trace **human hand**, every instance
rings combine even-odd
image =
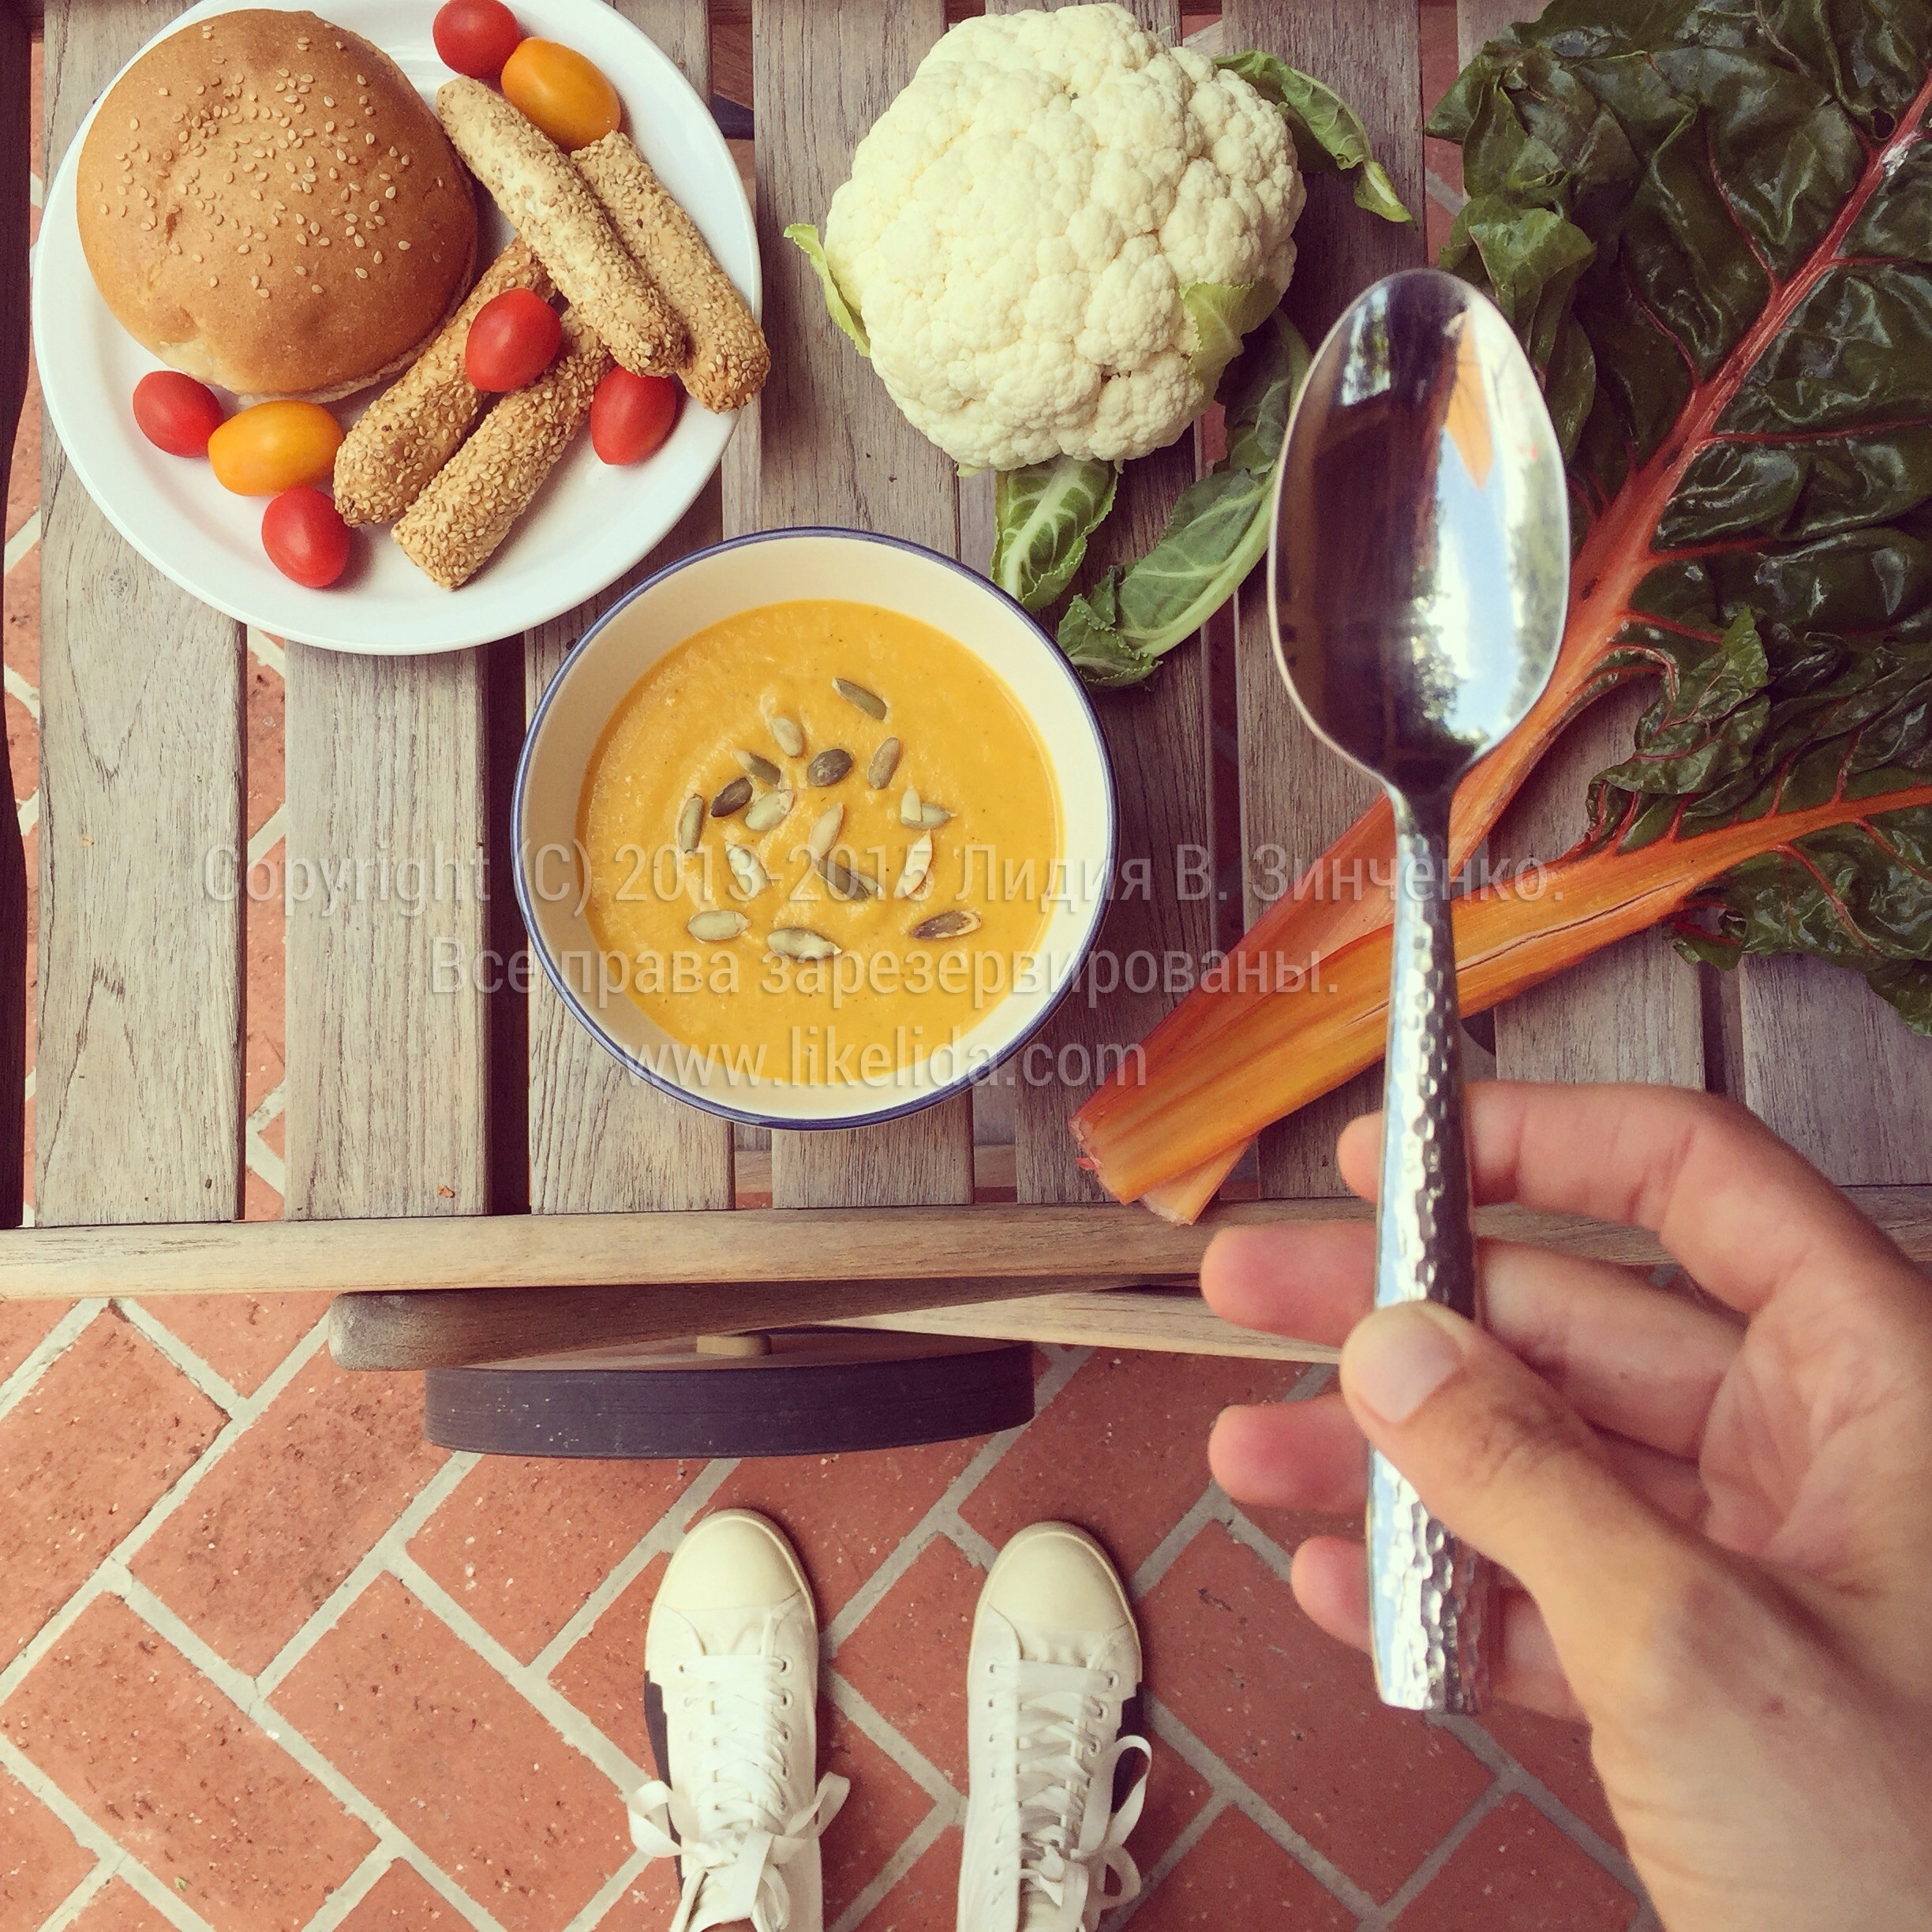
[[[1653,1288],[1634,1271],[1500,1241],[1480,1244],[1487,1335],[1443,1309],[1414,1305],[1368,1315],[1373,1230],[1363,1222],[1226,1230],[1208,1248],[1201,1280],[1211,1305],[1235,1323],[1343,1346],[1339,1391],[1297,1404],[1225,1411],[1209,1445],[1215,1477],[1238,1502],[1309,1511],[1360,1511],[1365,1500],[1365,1436],[1408,1477],[1434,1514],[1509,1572],[1491,1643],[1498,1694],[1592,1726],[1593,1757],[1633,1859],[1669,1932],[1825,1932],[1932,1927],[1932,1285],[1845,1197],[1739,1107],[1681,1089],[1478,1083],[1468,1093],[1475,1198],[1649,1227],[1713,1301]],[[1296,1552],[1292,1586],[1311,1619],[1342,1641],[1367,1647],[1367,1582],[1361,1543],[1316,1536]],[[1354,1191],[1373,1194],[1381,1120],[1370,1115],[1343,1132],[1338,1162]]]

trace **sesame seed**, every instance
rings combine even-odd
[[[358,267],[355,270],[355,274],[358,279],[366,280],[368,277],[367,270],[361,267]]]
[[[321,284],[311,283],[310,286],[312,293],[318,294],[322,294]]]
[[[374,252],[373,259],[374,263],[379,265],[384,262],[384,253],[380,249]]]
[[[324,106],[330,107],[333,107],[335,104],[333,96],[324,95],[323,98]]]
[[[376,138],[373,133],[365,133],[364,138],[366,145],[374,146]]]
[[[211,289],[218,286],[218,277],[212,274],[208,279],[208,285]]]
[[[411,244],[407,239],[399,240],[397,245],[399,250],[406,252],[410,249]]]
[[[97,204],[97,211],[99,215],[105,215],[109,213],[109,204],[104,201]]]
[[[388,200],[395,199],[396,190],[391,186],[386,189],[384,193],[384,198]]]

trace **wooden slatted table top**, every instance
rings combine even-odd
[[[576,1028],[541,981],[526,999],[482,972],[438,990],[433,961],[506,957],[519,944],[507,882],[508,781],[530,708],[571,642],[628,582],[722,534],[807,522],[852,525],[908,537],[982,566],[990,549],[990,478],[960,481],[832,328],[805,260],[779,238],[789,222],[820,219],[858,140],[946,25],[945,0],[757,0],[753,46],[757,199],[774,373],[714,481],[668,543],[605,598],[528,635],[451,657],[380,660],[287,647],[287,863],[331,866],[374,852],[481,856],[489,893],[440,895],[417,916],[373,897],[292,905],[286,932],[286,1216],[294,1220],[728,1210],[736,1197],[732,1128],[629,1079]],[[231,1222],[242,1186],[242,907],[202,889],[203,855],[237,841],[244,805],[244,633],[137,560],[72,479],[51,437],[45,456],[36,1214],[41,1224]],[[1652,1079],[1717,1087],[1740,1096],[1842,1182],[1932,1187],[1932,1043],[1912,1035],[1852,978],[1788,960],[1722,975],[1685,965],[1653,934],[1620,946],[1496,1013],[1495,1069],[1518,1077]],[[1202,957],[1215,943],[1213,903],[1181,892],[1174,852],[1215,844],[1210,693],[1231,680],[1238,716],[1242,843],[1275,858],[1243,868],[1252,917],[1270,868],[1305,865],[1361,808],[1364,790],[1299,725],[1270,662],[1257,578],[1220,635],[1178,648],[1149,690],[1098,698],[1121,789],[1123,858],[1151,860],[1152,898],[1116,904],[1103,945]],[[1408,205],[1425,204],[1417,0],[1226,0],[1223,45],[1267,47],[1338,84],[1355,102]],[[773,1137],[769,1192],[778,1209],[968,1205],[974,1193],[972,1102],[963,1097],[879,1129]],[[1369,219],[1331,178],[1312,182],[1288,309],[1312,339],[1368,280],[1424,258],[1423,231]],[[113,72],[175,11],[172,0],[50,0],[45,12],[48,175]],[[1019,1204],[1098,1201],[1065,1129],[1079,1091],[1021,1084],[1013,1101],[1013,1184]],[[1503,843],[1550,856],[1576,830],[1585,776],[1610,758],[1629,716],[1589,721],[1506,824]],[[1368,1095],[1359,1081],[1264,1137],[1258,1191],[1290,1201],[1332,1196],[1334,1130]],[[1093,567],[1144,549],[1197,459],[1189,443],[1129,467]],[[710,45],[706,0],[616,0],[706,92]],[[1168,1003],[1156,990],[1063,1008],[1049,1043],[1136,1038]],[[1465,50],[1511,13],[1507,0],[1462,0]],[[1172,37],[1182,24],[1175,0],[1137,0],[1141,18]],[[844,1214],[799,1225],[799,1241],[835,1241]],[[0,1259],[0,1292],[14,1292],[32,1268]],[[1918,1196],[1885,1197],[1909,1219]]]

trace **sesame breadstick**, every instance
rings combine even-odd
[[[737,289],[715,259],[687,213],[668,193],[632,143],[622,132],[614,132],[576,152],[574,159],[623,242],[655,281],[689,334],[691,348],[678,373],[692,397],[710,411],[728,414],[741,407],[757,395],[769,371],[770,357],[766,338]]]
[[[477,80],[460,77],[444,84],[437,94],[437,112],[453,144],[519,235],[537,254],[558,288],[622,365],[638,375],[674,375],[686,352],[686,332],[662,296],[626,251],[571,159],[509,102]]]
[[[467,379],[464,350],[470,325],[485,302],[513,287],[529,288],[547,298],[552,286],[540,263],[524,243],[515,240],[484,272],[466,299],[406,373],[371,404],[338,448],[333,474],[336,509],[350,526],[391,521],[402,514],[458,448],[485,406],[485,399]]]
[[[527,507],[565,448],[587,419],[594,391],[613,363],[608,351],[573,309],[562,316],[564,344],[556,361],[534,384],[503,396],[473,435],[436,474],[391,531],[395,541],[425,573],[447,590],[459,588],[489,560]]]

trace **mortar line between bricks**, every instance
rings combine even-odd
[[[1147,1694],[1144,1703],[1148,1728],[1178,1754],[1211,1788],[1297,1860],[1322,1885],[1360,1919],[1374,1914],[1376,1901],[1358,1884],[1256,1793],[1155,1696]]]
[[[496,1919],[401,1830],[392,1818],[261,1694],[253,1679],[224,1659],[146,1586],[124,1573],[111,1579],[123,1601],[163,1639],[171,1646],[268,1739],[315,1780],[341,1807],[391,1849],[392,1857],[406,1853],[421,1877],[480,1932],[504,1932]]]
[[[1211,1794],[1201,1809],[1178,1835],[1158,1862],[1143,1878],[1141,1892],[1135,1900],[1118,1910],[1110,1918],[1108,1932],[1121,1932],[1148,1903],[1181,1859],[1196,1846],[1215,1822],[1231,1808],[1228,1800],[1217,1794]]]
[[[244,1398],[229,1381],[131,1297],[116,1297],[113,1304],[118,1313],[155,1346],[159,1352],[230,1417],[242,1405]]]
[[[63,1315],[8,1376],[0,1382],[0,1417],[3,1417],[29,1392],[45,1369],[67,1350],[107,1305],[106,1298],[90,1298],[78,1303]]]
[[[1480,1822],[1497,1808],[1508,1795],[1507,1788],[1500,1780],[1492,1780],[1411,1872],[1401,1886],[1380,1907],[1361,1920],[1356,1932],[1387,1932],[1436,1875]]]
[[[1211,1479],[1199,1497],[1189,1506],[1127,1581],[1130,1597],[1136,1604],[1157,1586],[1178,1557],[1208,1523],[1219,1519],[1219,1504],[1225,1500],[1224,1495]]]
[[[373,1888],[393,1862],[389,1849],[379,1842],[341,1884],[327,1898],[307,1923],[302,1932],[331,1932]]]
[[[110,1876],[118,1876],[181,1932],[215,1932],[173,1888],[163,1885],[144,1864],[96,1822],[8,1737],[0,1732],[0,1765],[50,1809],[81,1844],[103,1862],[115,1861]]]
[[[1640,1899],[1646,1896],[1642,1884],[1628,1857],[1609,1843],[1517,1760],[1474,1719],[1447,1715],[1432,1721],[1455,1737],[1492,1771],[1507,1789],[1520,1795],[1582,1851]]]
[[[320,1641],[332,1630],[378,1574],[387,1573],[391,1556],[400,1553],[409,1540],[481,1458],[472,1452],[454,1452],[421,1488],[350,1571],[255,1677],[255,1683],[264,1695],[271,1697]]]
[[[964,1800],[949,1780],[837,1671],[828,1668],[822,1671],[822,1691],[833,1707],[853,1722],[911,1778],[952,1818],[963,1816]]]
[[[96,1895],[110,1881],[114,1874],[109,1859],[99,1859],[40,1925],[38,1932],[66,1932]]]
[[[943,1807],[936,1804],[903,1840],[874,1876],[850,1902],[832,1926],[829,1932],[854,1932],[938,1839],[950,1822]]]
[[[1293,1553],[1260,1528],[1223,1492],[1210,1514],[1223,1525],[1233,1539],[1257,1556],[1268,1570],[1284,1583],[1290,1583]]]
[[[55,1610],[0,1672],[0,1704],[5,1700],[107,1587],[103,1579],[112,1565],[125,1575],[128,1563],[240,1440],[248,1428],[313,1355],[320,1338],[320,1324],[295,1346],[253,1397],[245,1399],[216,1433],[208,1446]]]
[[[625,1891],[643,1873],[650,1861],[640,1852],[633,1851],[570,1921],[561,1929],[561,1932],[593,1932],[601,1920],[619,1901]]]
[[[432,1576],[405,1552],[391,1558],[390,1572],[459,1640],[547,1720],[562,1740],[581,1754],[612,1784],[623,1799],[647,1774],[555,1687],[517,1659]]]
[[[919,1521],[823,1631],[821,1651],[831,1657],[909,1570],[937,1533],[960,1521],[959,1507],[1019,1440],[1028,1425],[1024,1424],[991,1436],[934,1500]],[[1035,1419],[1051,1405],[1091,1352],[1070,1348],[1056,1351],[1035,1389]]]
[[[605,1612],[661,1552],[673,1547],[682,1537],[693,1515],[706,1505],[738,1464],[735,1458],[714,1458],[706,1462],[684,1491],[588,1595],[585,1601],[532,1660],[530,1668],[547,1678],[591,1630]]]

